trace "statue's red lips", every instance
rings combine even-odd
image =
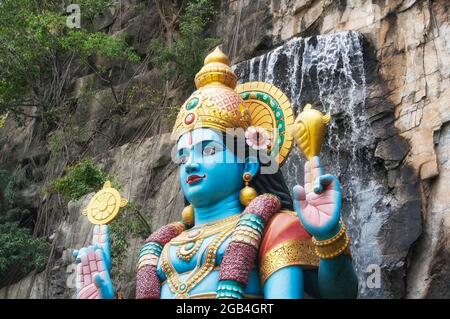
[[[197,175],[192,175],[188,176],[188,177],[186,181],[187,184],[192,184],[197,182],[206,177],[205,173],[204,175],[201,176]]]

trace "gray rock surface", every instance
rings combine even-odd
[[[408,143],[398,136],[384,139],[376,143],[366,107],[367,86],[363,54],[363,39],[360,34],[353,32],[343,32],[325,36],[316,36],[309,38],[294,38],[272,51],[237,65],[235,70],[242,82],[253,81],[262,81],[272,83],[285,92],[292,102],[295,110],[299,112],[306,103],[312,102],[319,109],[326,113],[333,114],[326,143],[323,147],[321,157],[329,172],[339,177],[344,192],[343,218],[349,229],[349,233],[352,240],[352,252],[359,279],[359,297],[385,298],[402,296],[405,291],[404,281],[399,279],[406,275],[406,257],[411,246],[421,233],[420,208],[419,192],[416,186],[417,178],[413,179],[414,184],[404,190],[401,186],[393,190],[383,184],[388,170],[395,169],[404,158],[409,149]],[[303,184],[303,176],[304,158],[294,151],[283,168],[288,184],[291,188],[298,183]],[[373,268],[377,266],[381,276],[380,287],[368,287],[367,282]],[[379,157],[385,165],[374,165]]]

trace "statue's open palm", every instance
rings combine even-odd
[[[304,179],[305,183],[304,187],[298,185],[294,187],[293,191],[294,203],[294,207],[303,225],[308,232],[318,239],[325,239],[335,234],[331,233],[337,228],[340,219],[341,199],[341,195],[340,184],[338,180],[335,176],[328,174],[323,175],[319,157],[314,157],[310,162],[306,162],[304,172],[305,170]],[[314,178],[313,185],[311,185],[311,170]]]
[[[73,255],[76,259],[77,265],[76,277],[77,297],[79,299],[106,299],[113,298],[114,294],[109,272],[111,267],[110,256],[110,249],[109,230],[107,225],[96,225],[94,228],[92,245],[83,248],[78,251],[74,251]]]

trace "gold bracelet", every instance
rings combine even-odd
[[[327,240],[319,241],[313,238],[313,242],[315,246],[315,252],[318,257],[322,259],[331,259],[336,257],[343,253],[347,250],[350,240],[346,232],[346,228],[343,223],[340,231],[332,238]]]
[[[346,228],[345,224],[341,222],[341,227],[339,231],[336,235],[329,239],[325,240],[318,240],[313,237],[312,240],[313,244],[316,246],[325,246],[330,244],[334,242],[339,240],[346,232]]]
[[[336,257],[343,253],[347,248],[350,240],[347,234],[344,234],[346,235],[341,237],[342,239],[331,244],[327,246],[316,246],[315,249],[316,255],[321,259],[331,259]]]

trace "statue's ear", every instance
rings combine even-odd
[[[256,157],[252,156],[250,156],[246,158],[244,168],[244,172],[242,173],[250,173],[253,177],[258,173],[260,166],[260,164]]]

